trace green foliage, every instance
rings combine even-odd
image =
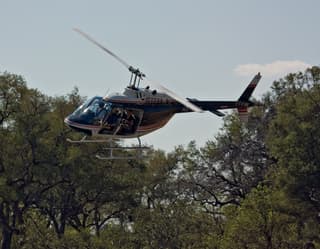
[[[260,186],[251,192],[243,202],[241,206],[235,209],[227,210],[226,211],[228,221],[226,227],[225,235],[222,242],[223,246],[222,248],[230,248],[267,249],[272,248],[285,249],[301,248],[303,244],[298,242],[298,224],[294,216],[286,214],[281,211],[281,207],[285,207],[290,203],[287,203],[283,194],[272,190],[267,187]]]
[[[67,138],[79,139],[80,135],[67,127],[62,120],[84,101],[76,88],[67,96],[49,97],[34,89],[28,88],[23,78],[14,74],[4,73],[0,75],[0,228],[1,249],[16,248],[28,249],[35,248],[185,248],[320,248],[320,180],[320,119],[320,68],[314,66],[303,73],[290,74],[274,83],[272,89],[262,98],[262,105],[251,109],[248,123],[242,123],[235,113],[228,115],[218,134],[200,149],[193,141],[186,147],[181,146],[169,153],[157,150],[149,151],[146,160],[106,161],[98,160],[93,156],[104,151],[102,144],[69,144]]]
[[[277,114],[271,125],[269,132],[268,141],[271,152],[277,160],[277,167],[279,170],[278,184],[286,189],[288,194],[293,198],[298,199],[308,206],[310,212],[310,207],[314,208],[314,216],[316,217],[320,211],[320,138],[319,120],[320,106],[320,86],[319,78],[320,72],[319,68],[314,68],[307,70],[305,74],[292,74],[286,77],[282,82],[283,88],[288,89],[278,97],[278,104],[276,110]]]
[[[219,226],[213,218],[202,212],[200,207],[194,206],[191,205],[182,201],[178,201],[169,205],[165,208],[144,209],[140,209],[136,212],[135,217],[136,221],[133,227],[133,234],[137,242],[138,240],[141,248],[217,248],[218,243],[218,239],[221,233]]]

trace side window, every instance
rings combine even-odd
[[[134,134],[139,126],[140,120],[142,117],[142,111],[137,109],[125,109],[121,107],[113,106],[103,120],[101,133],[108,134],[114,134],[125,135]]]

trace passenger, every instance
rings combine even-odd
[[[136,118],[131,110],[129,110],[125,112],[124,118],[125,122],[124,121],[125,126],[126,127],[124,127],[127,132],[132,133],[134,132],[134,126],[136,122]]]
[[[122,114],[121,110],[117,108],[115,109],[113,109],[111,115],[108,117],[107,122],[108,124],[112,126],[116,126],[120,121]]]
[[[131,123],[132,123],[133,126],[134,122],[135,124],[136,118],[132,111],[130,111],[128,112],[128,116],[127,120]]]

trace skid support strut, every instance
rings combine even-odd
[[[115,146],[111,143],[116,139],[111,138],[109,139],[87,139],[87,136],[84,136],[83,138],[79,140],[75,140],[67,139],[68,142],[73,143],[109,143],[108,147],[102,148],[106,151],[110,152],[105,156],[97,154],[96,157],[101,160],[122,160],[139,159],[143,158],[143,152],[147,150],[150,150],[150,147],[144,146],[142,146],[141,140],[138,136],[137,138],[138,142],[138,146]],[[128,156],[123,155],[114,155],[113,151],[120,151],[127,152],[132,151],[137,152],[132,155]]]

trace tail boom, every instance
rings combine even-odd
[[[247,119],[248,115],[248,107],[251,107],[255,105],[251,100],[250,102],[250,98],[253,92],[261,78],[261,74],[259,72],[251,81],[246,88],[237,101],[200,101],[196,99],[188,99],[191,103],[195,105],[200,107],[203,110],[209,111],[219,116],[223,116],[226,115],[218,110],[229,109],[237,109],[240,117],[240,119],[244,120]]]

